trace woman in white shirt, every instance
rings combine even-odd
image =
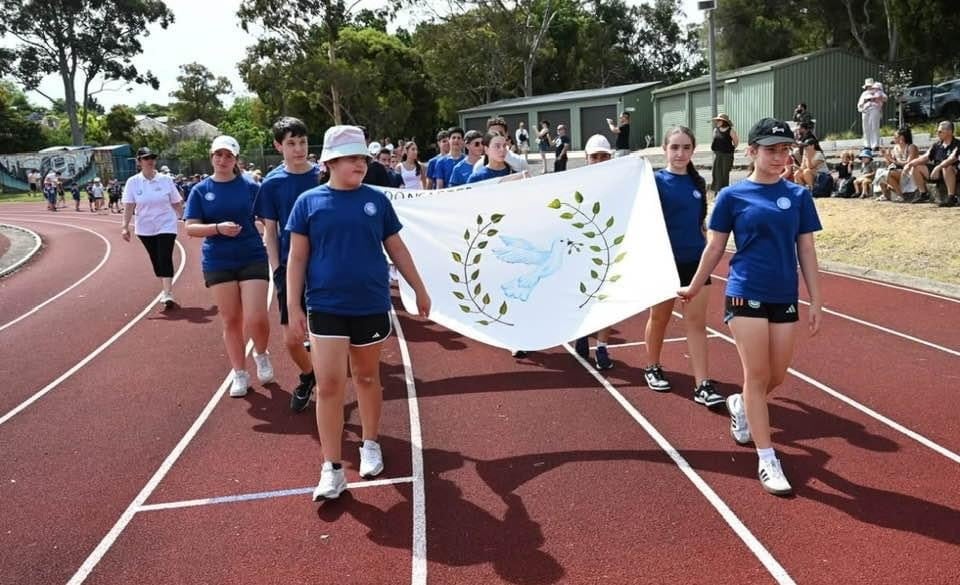
[[[125,241],[130,241],[129,222],[135,217],[134,228],[137,236],[143,244],[150,258],[155,274],[160,280],[162,289],[160,301],[167,310],[176,306],[172,292],[173,266],[173,249],[178,227],[178,219],[182,214],[182,199],[171,177],[158,173],[156,167],[157,155],[143,146],[137,152],[137,159],[141,172],[127,179],[122,196],[124,208],[121,235]]]
[[[426,188],[426,174],[421,163],[418,161],[418,145],[412,140],[405,143],[403,147],[401,162],[396,165],[396,170],[400,175],[402,179],[404,188],[408,190],[420,190]]]

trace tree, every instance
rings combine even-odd
[[[152,131],[146,132],[136,128],[132,133],[131,138],[131,145],[136,149],[146,146],[152,151],[161,155],[165,154],[171,146],[171,139],[169,135],[162,132]]]
[[[645,4],[638,7],[640,26],[638,32],[636,57],[639,70],[638,77],[643,80],[663,80],[669,83],[675,83],[707,72],[707,66],[701,50],[697,27],[683,24],[681,20],[683,13],[680,0],[656,0],[653,5]]]
[[[32,109],[24,94],[20,91],[10,82],[0,81],[0,154],[36,151],[44,146],[44,139],[39,124],[28,119]]]
[[[111,140],[118,143],[128,143],[132,141],[132,133],[136,125],[136,121],[134,113],[129,107],[122,105],[114,105],[106,116],[105,123]]]
[[[258,98],[252,97],[243,97],[236,100],[226,112],[219,125],[220,132],[234,137],[239,143],[241,147],[241,152],[249,153],[271,144],[270,132],[266,129],[272,124],[267,118],[262,104]]]
[[[132,63],[132,58],[142,52],[140,39],[148,34],[147,25],[157,23],[165,29],[173,20],[173,15],[162,0],[49,0],[26,2],[22,0],[0,0],[0,36],[10,35],[19,42],[10,52],[13,58],[8,67],[26,89],[37,91],[52,101],[52,97],[37,90],[41,80],[48,74],[58,74],[63,82],[65,104],[70,126],[72,144],[82,145],[88,117],[78,118],[78,104],[88,104],[90,96],[103,90],[105,85],[91,92],[91,86],[95,79],[125,81],[158,87],[159,83],[152,73],[139,71]],[[77,99],[77,82],[81,84],[81,99]]]
[[[200,118],[216,126],[222,116],[224,109],[220,96],[228,94],[233,90],[228,78],[222,76],[217,77],[203,65],[195,62],[180,66],[181,74],[177,76],[178,89],[169,94],[178,101],[171,104],[171,109],[174,116],[179,122],[186,123]]]

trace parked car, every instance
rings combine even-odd
[[[908,121],[923,121],[929,119],[932,109],[932,101],[934,86],[930,85],[923,85],[905,88],[900,99],[902,106],[904,119]]]
[[[939,84],[934,88],[932,117],[953,120],[960,118],[960,79],[956,79]]]

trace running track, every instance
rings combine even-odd
[[[160,314],[152,307],[157,289],[140,243],[121,241],[116,216],[42,212],[33,204],[0,206],[0,221],[28,227],[44,237],[44,249],[25,267],[0,283],[0,584],[113,583],[361,583],[382,584],[797,583],[944,584],[960,582],[960,430],[955,388],[960,384],[960,302],[831,274],[821,278],[829,310],[820,337],[801,337],[792,372],[771,405],[775,439],[797,496],[783,500],[763,493],[756,478],[756,455],[728,438],[728,418],[693,403],[684,343],[666,343],[663,359],[675,392],[657,395],[642,385],[643,347],[629,344],[611,349],[617,366],[601,378],[563,346],[520,360],[399,312],[400,333],[385,344],[382,443],[388,468],[379,481],[356,484],[340,501],[318,506],[308,496],[317,479],[319,451],[313,416],[287,410],[295,375],[276,338],[272,352],[280,383],[260,387],[243,399],[224,397],[227,368],[217,318],[199,272],[199,242],[183,237],[177,253],[179,312]],[[711,371],[723,393],[735,392],[740,379],[737,355],[720,320],[723,281],[715,278],[709,311]],[[351,394],[346,404],[348,481],[357,482],[358,414]],[[616,344],[642,342],[642,314],[617,327]],[[674,322],[667,337],[681,337],[681,323]]]

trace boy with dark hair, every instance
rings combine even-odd
[[[444,130],[440,130],[436,137],[439,153],[430,159],[427,164],[427,173],[426,180],[428,189],[433,189],[437,188],[433,179],[433,175],[435,171],[436,165],[441,159],[449,153],[449,133]]]
[[[464,140],[467,150],[467,154],[465,158],[455,166],[451,175],[449,186],[457,186],[466,184],[470,176],[474,171],[474,165],[482,162],[484,150],[483,142],[483,134],[475,130],[470,130],[465,135]]]
[[[450,147],[450,151],[448,155],[440,159],[434,168],[434,175],[432,175],[436,185],[436,188],[441,189],[449,186],[450,180],[453,170],[457,163],[464,159],[463,146],[464,130],[459,127],[452,127],[448,131]]]
[[[263,181],[257,199],[256,212],[264,221],[264,236],[269,262],[273,270],[273,279],[278,298],[281,329],[289,355],[300,370],[299,382],[293,392],[290,405],[292,410],[298,412],[307,408],[316,382],[309,354],[303,344],[303,339],[293,335],[288,326],[289,320],[286,295],[286,269],[290,243],[290,232],[286,227],[290,212],[300,194],[316,186],[320,170],[307,159],[308,137],[307,127],[301,120],[291,117],[282,117],[272,127],[275,149],[283,155],[283,164],[274,169]],[[305,302],[301,297],[301,305]]]

